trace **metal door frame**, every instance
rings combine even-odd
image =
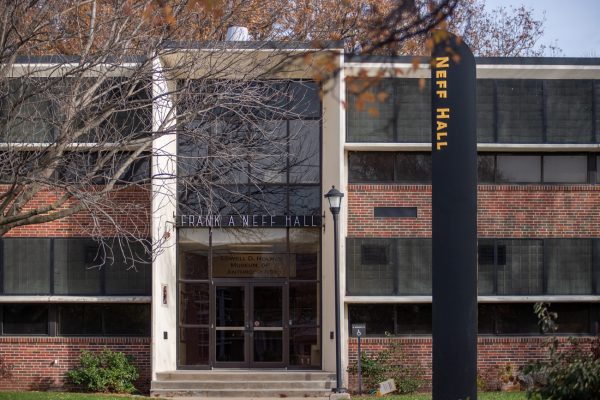
[[[269,280],[259,279],[239,279],[221,278],[212,280],[210,291],[210,346],[209,353],[211,368],[286,368],[289,364],[289,285],[285,279],[273,279]],[[255,329],[254,324],[254,296],[253,287],[282,287],[282,362],[253,362],[254,348],[253,334]],[[233,286],[244,287],[244,355],[245,361],[241,362],[224,362],[216,360],[216,334],[217,330],[216,323],[216,288],[221,286]]]

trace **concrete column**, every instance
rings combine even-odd
[[[151,349],[152,379],[156,379],[156,372],[176,370],[177,354],[176,350],[177,328],[177,316],[176,243],[175,216],[176,210],[176,181],[177,167],[176,163],[177,143],[175,134],[158,134],[153,142],[152,171],[152,238],[155,243],[152,280],[152,344]],[[169,87],[175,84],[164,77],[161,62],[158,58],[153,63],[152,90],[153,100],[153,132],[164,132],[175,123],[175,112],[174,105],[168,94],[173,92]],[[166,304],[163,303],[165,286],[166,288]]]
[[[343,64],[343,54],[338,54],[337,61],[340,72],[335,78],[325,84],[323,102],[323,172],[322,189],[324,194],[334,185],[341,191],[346,193],[346,177],[344,160],[345,126],[345,110],[342,106],[345,99],[345,90]],[[334,252],[333,221],[327,200],[323,199],[322,207],[325,214],[322,245],[322,298],[323,370],[335,372],[335,342],[329,337],[335,329]],[[346,226],[348,205],[346,195],[342,201],[342,208],[339,218],[339,241],[340,291],[341,296],[340,303],[342,350],[342,363],[344,371],[346,367],[347,339],[344,311],[345,277],[345,239],[347,230]]]

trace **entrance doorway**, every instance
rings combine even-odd
[[[265,368],[282,367],[288,365],[288,329],[287,302],[288,298],[287,287],[284,282],[271,282],[215,280],[214,289],[214,321],[211,325],[213,328],[211,333],[212,337],[214,359],[212,364],[216,367],[256,368]]]

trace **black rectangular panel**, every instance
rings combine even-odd
[[[374,218],[417,218],[417,207],[374,207]]]

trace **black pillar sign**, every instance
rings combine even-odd
[[[432,118],[432,264],[433,302],[432,306],[433,342],[433,400],[476,399],[477,345],[477,171],[475,99],[476,95],[476,81],[475,60],[468,46],[453,34],[437,32],[437,41],[432,54],[431,77]],[[440,42],[440,33],[445,37]]]

